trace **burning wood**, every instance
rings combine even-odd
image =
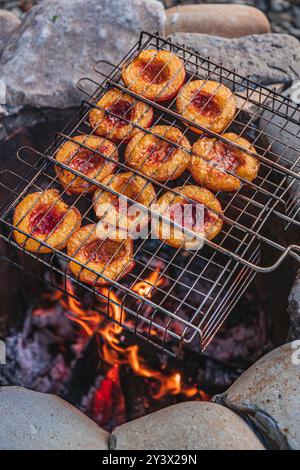
[[[91,417],[100,425],[106,428],[111,428],[121,423],[126,419],[125,414],[125,403],[123,394],[121,388],[119,373],[119,366],[114,366],[108,371],[94,395],[92,401],[92,408]]]
[[[103,287],[99,288],[99,292],[103,297],[100,308],[103,313],[102,317],[97,310],[86,310],[81,303],[74,299],[74,290],[72,285],[69,281],[68,290],[70,294],[67,299],[61,297],[60,301],[66,310],[66,316],[71,320],[77,323],[83,330],[88,337],[97,334],[101,339],[101,344],[99,354],[104,363],[113,367],[126,365],[137,375],[154,383],[151,388],[153,400],[161,400],[165,395],[194,397],[198,394],[201,399],[198,388],[184,385],[180,372],[176,372],[169,374],[153,368],[148,365],[146,360],[140,353],[139,345],[135,344],[127,346],[125,342],[124,329],[122,325],[129,324],[132,320],[126,318],[126,313],[119,298],[111,288]],[[164,282],[160,275],[160,271],[153,271],[149,277],[133,286],[133,290],[138,291],[140,295],[144,295],[148,297],[152,295],[152,290],[155,286],[160,285]],[[108,374],[112,374],[113,369],[109,369]],[[112,385],[111,378],[109,382],[104,382]],[[108,321],[104,315],[108,315],[109,319]],[[101,390],[96,392],[101,395]],[[107,387],[103,390],[107,393]]]
[[[10,366],[6,366],[0,379],[0,385],[19,384],[40,391],[57,393],[79,408],[103,427],[109,430],[123,423],[176,403],[188,400],[209,400],[209,396],[202,389],[212,394],[224,391],[238,376],[242,371],[225,365],[221,360],[224,355],[231,363],[231,358],[223,354],[228,354],[228,342],[223,341],[225,333],[230,334],[230,328],[222,334],[220,341],[216,341],[210,357],[187,351],[184,361],[173,360],[162,353],[148,355],[147,346],[136,337],[128,336],[122,325],[129,325],[132,320],[126,317],[125,306],[116,292],[104,286],[101,293],[104,299],[92,308],[87,308],[76,299],[76,291],[70,282],[67,286],[68,296],[58,290],[45,292],[42,299],[33,310],[28,312],[24,326],[20,332],[13,331],[7,339],[7,353]],[[251,328],[266,329],[259,321],[260,316],[253,310],[244,313],[245,319],[240,328],[250,332]],[[145,278],[145,286],[154,285],[162,272],[155,267],[155,277]],[[242,344],[252,344],[247,336],[243,335]],[[140,304],[144,308],[149,308],[149,319],[151,314],[150,305]],[[242,338],[240,334],[236,339],[237,344],[233,353]],[[160,293],[152,289],[153,299]],[[216,355],[221,361],[213,359]],[[247,303],[254,304],[249,298]],[[260,346],[256,344],[257,352]]]

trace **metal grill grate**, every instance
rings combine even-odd
[[[34,265],[30,264],[30,274],[41,278],[41,267],[49,268],[47,282],[59,288],[103,313],[103,300],[109,300],[111,304],[122,308],[119,317],[111,317],[112,313],[107,302],[107,316],[125,328],[172,355],[179,356],[184,346],[190,344],[204,351],[241,295],[257,272],[269,272],[277,268],[289,253],[298,260],[299,246],[281,242],[269,229],[267,225],[280,226],[285,237],[290,226],[299,227],[298,213],[295,209],[295,193],[292,201],[289,190],[299,178],[300,161],[289,161],[289,150],[297,150],[294,143],[297,136],[292,135],[289,144],[281,142],[280,132],[286,127],[278,127],[278,136],[272,140],[282,144],[284,149],[281,155],[275,154],[266,131],[257,125],[259,119],[265,120],[265,129],[278,116],[297,123],[295,116],[297,109],[288,99],[253,81],[210,61],[187,49],[162,38],[155,34],[142,33],[139,41],[117,66],[101,60],[94,66],[95,72],[104,78],[102,82],[88,78],[81,79],[77,85],[89,98],[83,102],[80,110],[43,154],[29,148],[21,148],[17,157],[29,166],[26,176],[13,174],[20,182],[1,207],[1,221],[5,229],[1,236],[9,246],[9,256],[1,256],[24,269],[25,263],[21,261],[20,255],[35,260]],[[228,86],[233,92],[237,101],[237,111],[228,128],[240,136],[246,137],[256,148],[261,165],[258,177],[251,183],[240,178],[241,188],[233,193],[216,193],[224,210],[222,231],[214,241],[206,241],[204,248],[194,251],[178,248],[172,248],[160,240],[135,240],[134,248],[135,269],[120,281],[111,281],[109,287],[103,288],[82,283],[68,268],[68,262],[72,260],[63,250],[52,249],[52,254],[30,253],[16,243],[13,234],[14,230],[22,232],[12,221],[14,209],[23,197],[30,193],[51,188],[59,189],[62,197],[69,205],[80,209],[84,225],[96,222],[90,197],[87,192],[71,197],[60,185],[54,169],[54,164],[93,184],[114,194],[112,190],[63,163],[55,161],[55,154],[65,141],[73,141],[75,135],[94,135],[88,120],[88,114],[107,90],[113,87],[152,107],[155,112],[154,126],[158,124],[178,127],[191,143],[200,138],[182,122],[205,131],[207,135],[229,143],[234,147],[240,148],[237,144],[226,139],[185,119],[177,113],[175,106],[176,97],[165,104],[149,100],[124,87],[121,80],[122,71],[141,51],[147,49],[166,50],[174,53],[183,60],[187,72],[186,83],[196,79],[215,80]],[[159,198],[166,190],[175,192],[174,186],[195,184],[190,173],[185,173],[174,182],[170,180],[160,183],[129,167],[124,160],[124,141],[117,144],[119,155],[117,174],[125,170],[142,176],[154,186]],[[264,266],[261,261],[261,254],[265,245],[274,251],[276,258],[272,265]],[[149,288],[146,298],[133,288],[151,275],[155,275],[155,282],[148,281]],[[92,150],[106,160],[111,159],[82,142],[81,147]],[[270,111],[268,119],[261,116],[263,110]],[[103,68],[109,68],[109,73],[103,74]],[[161,140],[171,143],[162,135]],[[33,234],[24,234],[31,238],[35,238]],[[105,112],[117,117],[112,111]],[[152,134],[151,129],[142,130]],[[70,280],[75,289],[70,289]],[[134,124],[139,129],[143,129],[138,124]],[[171,142],[172,146],[182,147]],[[40,243],[47,246],[47,241]]]

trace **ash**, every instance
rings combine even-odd
[[[70,323],[63,315],[61,309],[57,308],[43,311],[42,316],[37,315],[40,311],[28,312],[21,330],[12,329],[6,339],[6,364],[0,367],[0,386],[16,385],[42,392],[61,394],[65,382],[69,379],[70,373],[70,364],[80,349],[79,345],[80,339],[76,338]]]
[[[264,311],[260,308],[255,299],[254,291],[249,290],[240,301],[237,307],[232,311],[231,315],[206,350],[207,354],[221,361],[228,362],[241,368],[245,369],[274,347],[275,345],[271,338],[272,323]]]

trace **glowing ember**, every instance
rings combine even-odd
[[[92,408],[93,417],[96,418],[98,424],[104,426],[108,426],[110,422],[114,422],[117,417],[115,415],[118,411],[122,404],[121,408],[125,408],[125,404],[119,402],[123,402],[122,394],[120,389],[119,370],[119,366],[113,366],[107,373],[96,392],[93,398],[93,410]]]

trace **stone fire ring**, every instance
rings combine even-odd
[[[55,396],[30,391],[21,387],[0,387],[0,449],[20,450],[25,449],[78,449],[155,450],[181,450],[238,449],[261,450],[265,448],[280,449],[300,449],[300,367],[299,363],[300,354],[295,347],[296,343],[287,343],[272,351],[263,357],[252,366],[222,395],[214,397],[213,402],[189,402],[177,404],[117,427],[109,434],[72,406],[63,400]]]

